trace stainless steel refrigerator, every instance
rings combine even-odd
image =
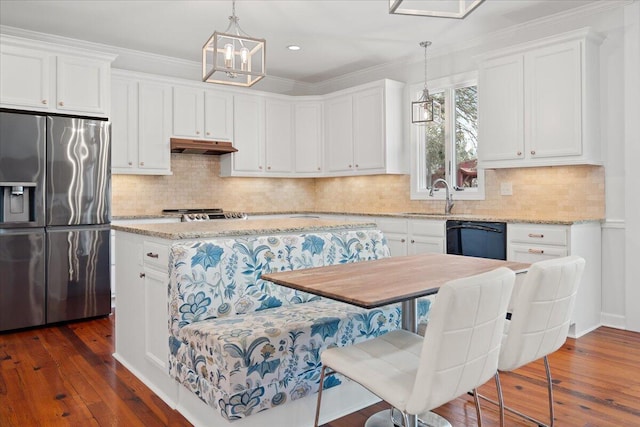
[[[105,315],[110,312],[109,240],[110,226],[110,136],[108,122],[81,118],[32,115],[0,111],[0,331]]]

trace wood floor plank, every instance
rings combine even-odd
[[[114,350],[114,317],[110,317],[9,333],[0,333],[0,427],[47,426],[118,426],[145,427],[164,426],[187,427],[192,425],[178,413],[170,408],[137,378],[111,357]],[[578,340],[568,340],[564,347],[550,357],[554,386],[556,424],[560,427],[603,427],[640,426],[640,334],[608,328],[600,328]],[[547,420],[546,393],[543,363],[535,362],[516,371],[501,375],[507,403],[543,420]],[[465,395],[433,411],[449,419],[455,427],[475,426],[477,421],[473,398]],[[382,402],[329,423],[324,427],[360,427],[375,412],[389,407]],[[482,403],[484,426],[498,426],[497,409],[492,404]],[[529,427],[533,424],[507,414],[507,427]],[[492,382],[480,388],[482,394],[495,398],[495,387]]]

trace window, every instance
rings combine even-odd
[[[429,84],[431,95],[442,105],[441,120],[428,123],[426,126],[412,126],[412,199],[422,199],[443,198],[445,192],[439,190],[445,188],[443,183],[435,184],[433,197],[429,197],[429,190],[438,179],[445,179],[454,190],[453,199],[484,199],[484,172],[477,169],[477,155],[478,141],[477,137],[478,99],[477,85],[475,79],[467,75],[444,79]],[[420,93],[418,89],[410,93]]]

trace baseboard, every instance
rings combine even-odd
[[[621,315],[605,313],[601,313],[601,322],[603,326],[611,327],[618,329],[626,330],[626,317]]]

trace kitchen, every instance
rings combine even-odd
[[[638,226],[633,219],[640,217],[638,202],[633,193],[633,159],[637,157],[637,108],[633,90],[637,90],[638,2],[589,2],[584,7],[546,20],[542,19],[460,45],[450,53],[433,50],[429,60],[429,77],[434,80],[477,69],[475,58],[483,53],[590,26],[605,37],[600,46],[600,119],[603,166],[593,165],[495,169],[485,171],[485,200],[457,200],[455,193],[453,213],[517,218],[525,210],[528,217],[557,218],[602,218],[602,295],[601,324],[631,330],[640,330],[640,318],[633,305],[640,291],[632,273],[632,265],[638,254]],[[227,211],[242,211],[254,214],[301,212],[349,215],[444,211],[444,200],[411,200],[409,166],[404,174],[312,177],[302,179],[289,177],[267,178],[265,173],[251,177],[221,177],[222,157],[166,153],[172,175],[145,175],[113,174],[112,179],[112,215],[114,219],[160,215],[161,209],[191,207],[220,207]],[[416,42],[411,67],[399,67],[394,64],[366,69],[313,85],[295,85],[287,81],[267,78],[256,86],[252,93],[276,93],[316,97],[386,78],[410,83],[411,88],[421,88],[423,62]],[[199,64],[167,60],[160,69],[156,64],[164,58],[143,56],[140,52],[125,51],[114,61],[112,73],[115,77],[123,70],[141,71],[156,76],[156,80],[187,86],[194,84],[193,71]],[[18,29],[2,27],[2,35],[27,36],[33,39],[73,42]],[[250,22],[242,3],[238,2],[238,15],[244,18],[242,26],[253,34],[261,35]],[[502,195],[501,183],[511,183],[512,195]],[[407,88],[404,105],[409,105],[409,92]],[[405,134],[411,129],[407,124]]]

